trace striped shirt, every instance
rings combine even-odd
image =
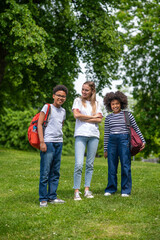
[[[109,135],[112,134],[128,134],[129,132],[127,128],[124,116],[124,112],[122,110],[121,112],[116,114],[112,113],[107,116],[106,115],[105,122],[104,139],[104,152],[106,152],[108,147],[108,143]],[[129,112],[128,113],[131,125],[144,143],[145,143],[145,141],[141,132],[139,128],[136,123],[134,116]]]

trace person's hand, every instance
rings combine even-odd
[[[104,158],[107,158],[108,154],[107,152],[104,152]]]
[[[141,152],[145,147],[145,143],[143,143],[141,148],[140,149]]]
[[[47,147],[45,143],[43,142],[41,143],[40,144],[40,149],[42,152],[46,152],[47,151]]]

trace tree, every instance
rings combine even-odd
[[[120,55],[120,44],[114,17],[109,14],[103,7],[100,1],[96,0],[92,3],[86,0],[42,0],[32,0],[28,1],[24,0],[7,0],[0,3],[0,61],[1,65],[0,70],[0,101],[3,106],[7,106],[13,109],[18,109],[22,110],[30,106],[40,106],[43,102],[51,101],[52,89],[55,84],[64,84],[68,87],[70,92],[67,103],[69,107],[75,94],[74,87],[74,81],[80,71],[79,58],[88,64],[88,76],[96,82],[98,90],[102,89],[104,85],[111,83],[111,77],[116,76],[117,62]]]
[[[136,116],[136,119],[144,135],[147,142],[147,146],[145,150],[146,155],[152,152],[158,153],[160,145],[158,139],[160,139],[160,132],[159,128],[160,116],[160,50],[160,34],[159,36],[160,28],[160,6],[157,0],[147,0],[135,1],[130,0],[126,1],[119,1],[117,17],[121,24],[123,28],[123,33],[125,30],[124,39],[124,48],[123,61],[121,69],[123,76],[124,84],[128,84],[133,86],[133,95],[137,102],[135,106],[134,112]]]
[[[50,12],[50,18],[43,9],[43,5],[38,7],[38,3],[34,4],[31,0],[29,4],[22,4],[24,1],[19,1],[20,3],[11,0],[6,2],[6,7],[0,16],[1,27],[0,32],[1,51],[3,54],[0,60],[4,63],[1,72],[1,77],[0,81],[1,87],[1,102],[4,105],[10,106],[15,109],[19,108],[21,109],[25,108],[29,105],[37,106],[48,100],[52,94],[52,89],[54,85],[64,82],[73,91],[73,79],[77,74],[77,58],[72,49],[71,42],[70,44],[71,35],[66,35],[64,31],[65,27],[65,22],[63,28],[61,30],[66,38],[65,40],[63,37],[63,46],[60,45],[61,41],[57,39],[57,45],[55,41],[54,33],[58,37],[58,33],[52,31],[52,27],[57,24]],[[61,22],[63,22],[63,15],[62,18],[59,22],[59,27]],[[65,42],[66,44],[65,48],[63,48]],[[62,55],[62,47],[64,53]],[[73,62],[71,68],[71,60]],[[33,11],[34,12],[34,18],[33,19]],[[45,25],[42,28],[41,25]]]

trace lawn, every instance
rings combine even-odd
[[[73,201],[73,183],[74,157],[62,157],[61,170],[61,174],[58,191],[58,196],[66,201],[63,205],[49,205],[45,208],[40,208],[38,198],[39,172],[39,153],[11,150],[0,149],[0,240],[45,239],[67,240],[71,239],[78,240],[96,239],[117,240],[135,240],[160,240],[160,164],[137,162],[132,162],[132,178],[133,182],[132,195],[128,198],[122,198],[120,194],[120,167],[118,177],[119,181],[117,193],[109,197],[104,197],[104,192],[107,182],[107,161],[103,158],[95,158],[94,171],[92,180],[91,189],[95,197],[94,199],[84,199],[82,194],[83,201]],[[81,192],[84,193],[84,172]]]

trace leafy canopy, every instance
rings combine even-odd
[[[0,2],[0,48],[1,56],[0,61],[1,65],[0,70],[0,101],[2,105],[12,107],[12,109],[23,109],[30,106],[41,106],[44,102],[52,100],[52,88],[57,84],[64,84],[68,87],[70,94],[67,103],[69,107],[75,94],[74,87],[74,82],[80,72],[79,59],[87,64],[87,69],[88,77],[96,82],[98,92],[106,85],[111,83],[112,78],[116,78],[117,61],[120,55],[120,43],[115,19],[110,13],[107,7],[100,1],[96,0],[92,2],[85,0],[78,1],[64,0],[45,0],[41,1],[37,0],[8,0]]]

